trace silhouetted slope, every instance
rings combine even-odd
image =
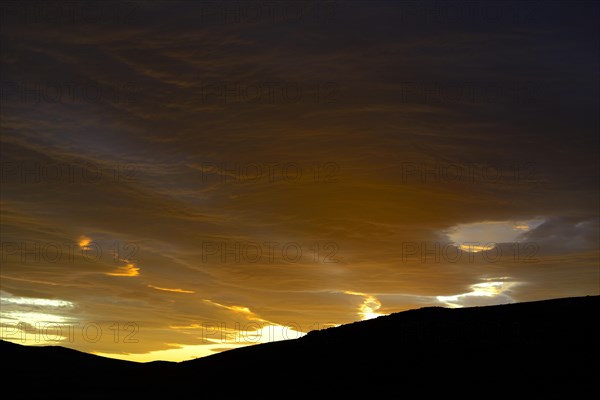
[[[269,376],[287,380],[296,373],[306,378],[359,376],[363,379],[379,380],[386,377],[409,383],[424,376],[437,377],[477,377],[484,380],[499,381],[508,378],[529,381],[547,381],[553,377],[563,380],[588,378],[596,380],[598,353],[597,346],[599,335],[596,320],[600,296],[553,300],[497,306],[458,309],[430,308],[409,311],[311,333],[297,340],[250,347],[182,363],[187,369],[210,369],[210,373],[217,375],[233,369],[240,371],[269,371]]]
[[[458,393],[473,386],[487,385],[494,390],[513,386],[518,383],[538,393],[552,393],[558,390],[574,393],[597,388],[598,372],[598,329],[595,323],[600,302],[600,296],[592,296],[495,306],[453,309],[435,307],[409,311],[320,331],[314,331],[299,339],[252,346],[180,363],[157,363],[141,364],[108,359],[57,347],[32,348],[1,342],[3,371],[9,364],[8,381],[17,382],[27,372],[37,387],[53,393],[68,388],[75,394],[85,392],[86,396],[130,392],[138,394],[163,392],[167,394],[226,395],[239,394],[257,397],[261,388],[270,388],[275,380],[294,391],[325,382],[328,393],[350,393],[366,385],[391,385],[400,391],[415,387],[423,392],[444,390]]]

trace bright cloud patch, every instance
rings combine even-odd
[[[499,304],[513,303],[514,301],[509,294],[511,289],[520,283],[518,282],[504,281],[505,278],[493,278],[483,282],[471,285],[471,291],[465,293],[449,296],[437,296],[436,300],[452,308],[459,308],[471,306],[475,306]]]
[[[63,300],[51,299],[35,298],[19,297],[5,297],[4,293],[0,299],[1,304],[8,304],[27,305],[31,306],[52,307],[73,307],[74,303],[67,301]]]
[[[366,320],[376,318],[380,316],[386,315],[386,314],[375,312],[381,308],[381,302],[375,297],[364,293],[349,291],[345,291],[344,293],[352,295],[361,296],[365,299],[359,307],[358,313],[362,320]]]
[[[543,223],[544,219],[533,219],[524,221],[489,221],[467,224],[460,224],[453,227],[446,233],[450,240],[458,247],[462,250],[469,252],[478,252],[493,249],[497,243],[506,243],[519,241],[521,236],[525,233],[535,228]]]
[[[9,311],[1,314],[0,321],[5,324],[14,321],[21,324],[26,324],[32,326],[38,326],[38,324],[64,323],[72,320],[72,318],[60,315],[40,312],[20,311]]]
[[[46,330],[75,320],[67,314],[75,307],[75,303],[65,300],[14,296],[10,293],[3,291],[0,294],[0,331],[2,340],[14,341],[22,344],[25,339],[28,335],[36,334],[39,329]],[[41,344],[47,344],[44,336],[39,336],[35,336]]]
[[[81,236],[78,241],[78,245],[84,250],[90,250],[89,244],[90,244],[92,240],[89,237],[85,236]]]

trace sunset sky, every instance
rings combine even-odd
[[[1,338],[26,345],[57,344],[87,352],[136,361],[185,360],[249,344],[299,337],[307,332],[424,306],[462,307],[600,294],[599,247],[599,5],[593,1],[537,2],[350,1],[246,2],[6,2],[1,3]]]

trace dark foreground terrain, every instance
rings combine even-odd
[[[414,390],[419,396],[452,394],[469,398],[514,397],[519,389],[542,396],[565,393],[576,398],[599,393],[598,354],[599,330],[596,323],[600,295],[495,306],[453,309],[435,307],[418,309],[311,333],[299,339],[252,346],[180,363],[156,362],[144,364],[108,359],[60,347],[31,347],[0,341],[3,390],[14,391],[18,399],[37,398],[104,398],[108,399],[160,397],[169,398],[317,398],[368,393],[370,398],[382,398],[389,390],[393,398],[410,398]]]

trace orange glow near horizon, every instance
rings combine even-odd
[[[135,264],[131,263],[127,263],[126,265],[118,268],[112,272],[109,272],[105,274],[111,276],[128,277],[132,277],[139,276],[140,274],[140,268],[135,266]]]

